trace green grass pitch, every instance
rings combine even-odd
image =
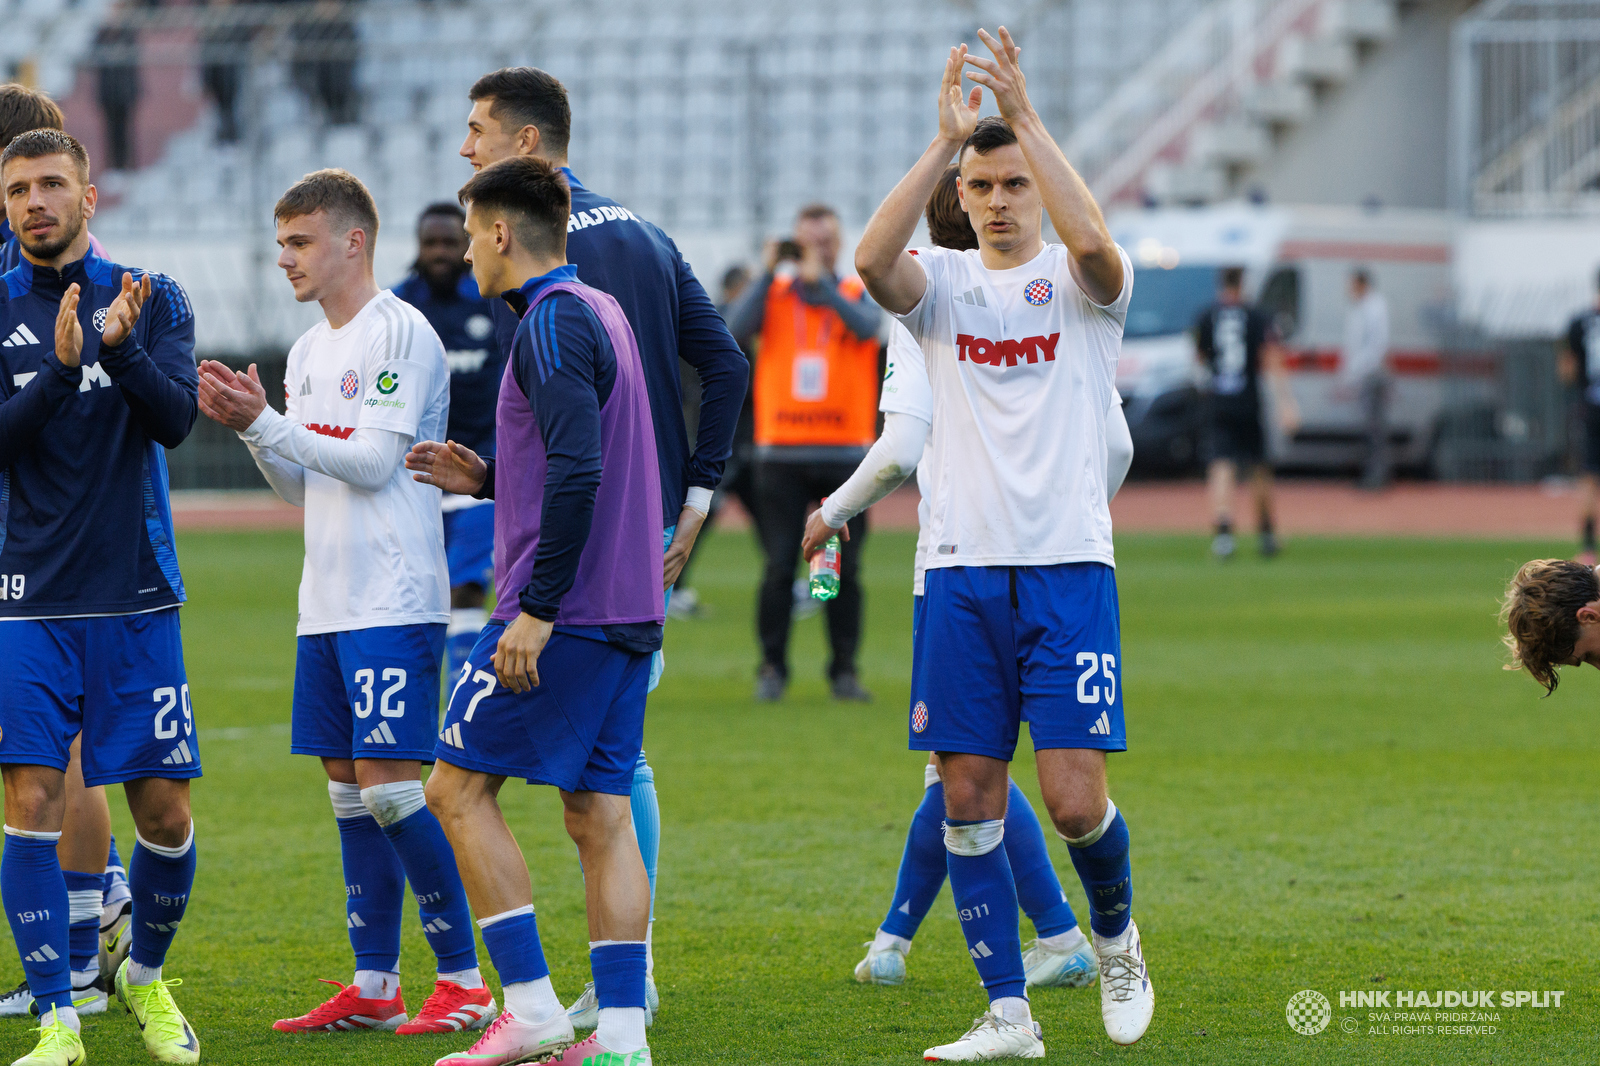
[[[1112,759],[1112,792],[1133,831],[1135,903],[1158,996],[1153,1027],[1138,1046],[1117,1049],[1102,1034],[1096,990],[1048,990],[1032,997],[1053,1060],[1064,1062],[1235,1063],[1592,1062],[1597,1034],[1596,745],[1592,706],[1598,678],[1571,675],[1557,698],[1541,702],[1530,680],[1501,672],[1494,611],[1497,591],[1518,560],[1561,550],[1548,543],[1301,539],[1278,560],[1212,564],[1201,538],[1120,537],[1126,702],[1132,751]],[[904,750],[909,663],[909,534],[872,535],[863,672],[878,701],[865,709],[825,699],[820,618],[797,626],[790,698],[776,706],[752,703],[754,552],[745,533],[713,538],[693,575],[712,617],[668,626],[668,677],[652,701],[645,742],[657,774],[664,824],[656,945],[663,1011],[651,1037],[657,1063],[912,1063],[924,1047],[957,1037],[984,1004],[945,893],[933,908],[900,989],[857,986],[850,973],[887,902],[907,824],[921,793],[921,756]],[[183,620],[206,775],[194,788],[200,879],[167,969],[213,1063],[427,1064],[464,1040],[371,1034],[287,1037],[269,1030],[272,1019],[304,1011],[332,990],[315,978],[350,978],[337,839],[319,764],[287,753],[300,540],[292,532],[184,535],[179,548],[191,595]],[[588,975],[579,870],[552,791],[508,783],[503,797],[532,869],[536,905],[558,992],[570,1003]],[[1501,1009],[1495,1035],[1374,1035],[1366,1011],[1339,1007],[1339,990],[1564,990],[1561,1009]],[[117,1006],[85,1023],[92,1063],[148,1063],[130,1018]],[[1333,1025],[1315,1037],[1298,1036],[1284,1021],[1288,998],[1314,988],[1334,1000]],[[412,907],[404,934],[403,983],[413,1008],[431,988],[431,962]],[[0,1057],[32,1045],[25,1021],[0,1022]],[[119,790],[112,789],[113,820],[127,855],[133,832]],[[1083,895],[1060,844],[1056,863],[1081,917]],[[1027,793],[1038,794],[1026,743],[1015,773]]]

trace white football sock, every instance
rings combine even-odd
[[[912,944],[911,940],[888,933],[880,928],[876,932],[871,950],[878,951],[886,950],[891,947],[897,947],[902,954],[908,954],[911,949]]]
[[[74,1032],[81,1033],[81,1023],[77,1010],[72,1007],[56,1007],[53,1012],[56,1020],[63,1023]],[[53,1022],[47,1017],[41,1019],[42,1024],[47,1025]]]
[[[624,1055],[630,1054],[647,1046],[646,1037],[645,1012],[643,1007],[600,1008],[596,1036],[600,1044],[609,1051]]]
[[[466,989],[473,990],[484,987],[484,982],[479,968],[474,967],[470,969],[447,973],[441,972],[437,975],[438,979],[454,983]]]
[[[356,986],[363,999],[391,1000],[397,995],[399,987],[399,974],[394,972],[365,969],[355,971],[352,984]]]
[[[646,974],[647,978],[653,977],[653,967],[654,963],[653,954],[653,933],[654,919],[651,919],[647,925],[647,930],[644,942],[646,949]]]
[[[127,964],[126,979],[129,984],[138,985],[146,985],[161,979],[162,968],[160,966],[150,967],[140,964],[130,958]]]
[[[71,976],[72,988],[74,992],[83,991],[89,988],[99,976],[99,970],[96,966],[85,970],[72,972]]]
[[[1086,939],[1080,929],[1075,927],[1063,933],[1048,937],[1038,937],[1038,944],[1059,952],[1072,950],[1082,945]]]
[[[1027,1024],[1031,1022],[1031,1013],[1028,1000],[1022,997],[1003,997],[991,1001],[990,1012],[1005,1021],[1020,1024]]]
[[[534,1024],[539,1024],[562,1012],[563,1008],[553,989],[553,984],[549,975],[533,981],[512,983],[503,987],[504,1007],[519,1019]]]

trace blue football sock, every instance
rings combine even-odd
[[[469,906],[452,849],[436,817],[425,806],[382,828],[416,896],[426,937],[438,960],[438,972],[447,973],[474,968],[478,965]]]
[[[632,818],[639,847],[648,878],[650,891],[650,921],[654,919],[660,835],[660,814],[652,767],[651,769],[642,750],[636,764],[630,798]]]
[[[104,896],[104,905],[112,905],[129,898],[126,871],[118,850],[114,835],[110,836],[107,865],[105,872],[106,876]]]
[[[354,817],[337,817],[347,898],[347,927],[357,969],[398,972],[405,873],[393,847],[375,819],[369,813]]]
[[[69,940],[70,968],[74,974],[92,970],[98,972],[99,930],[105,879],[104,872],[91,874],[75,871],[63,871],[68,894],[70,927]]]
[[[1038,937],[1052,937],[1077,927],[1077,920],[1052,864],[1041,825],[1027,797],[1016,783],[1011,781],[1005,825],[1004,847],[1012,872],[1020,905],[1034,925]]]
[[[1131,916],[1132,893],[1128,827],[1119,810],[1108,800],[1107,816],[1095,831],[1076,841],[1068,840],[1070,856],[1087,895],[1090,908],[1090,922],[1093,932],[1103,937],[1115,937],[1125,931]]]
[[[968,947],[991,1001],[1009,997],[1027,998],[1017,917],[1018,902],[1010,865],[1000,843],[1004,825],[1000,820],[975,822],[947,820],[946,840],[948,873],[958,915]]]
[[[450,621],[447,631],[445,659],[446,677],[452,685],[456,676],[466,663],[471,651],[488,620],[487,611],[482,608],[452,608]]]
[[[6,825],[3,854],[0,858],[0,891],[27,982],[40,1011],[72,1007],[71,984],[69,964],[70,914],[66,883],[55,852],[60,833],[23,836]]]
[[[925,791],[908,831],[891,906],[880,928],[885,932],[912,941],[947,877],[948,865],[943,833],[945,806],[943,785],[935,780]]]
[[[595,994],[599,1008],[643,1008],[646,1004],[645,990],[646,954],[644,942],[603,942],[591,948],[590,955]]]
[[[543,951],[532,906],[528,906],[483,919],[479,922],[485,946],[503,986],[539,980],[550,975]]]
[[[137,964],[153,969],[161,967],[183,917],[193,885],[197,862],[194,829],[191,822],[187,841],[179,848],[155,847],[137,837],[129,871],[129,883],[133,901],[131,959]]]

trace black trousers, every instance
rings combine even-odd
[[[787,649],[793,603],[792,588],[806,521],[813,503],[838,488],[854,471],[856,463],[822,462],[814,463],[759,460],[755,468],[757,523],[767,560],[758,598],[758,629],[764,660],[788,677]],[[863,600],[859,578],[859,561],[867,531],[865,513],[848,522],[850,541],[842,541],[840,594],[824,606],[831,653],[827,674],[830,679],[855,672],[862,622]]]

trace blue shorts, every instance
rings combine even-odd
[[[291,753],[311,756],[432,761],[433,739],[437,727],[441,661],[448,626],[441,624],[417,624],[298,636],[292,714]]]
[[[1008,761],[1013,757],[1022,720],[1027,720],[1034,749],[1071,748],[1126,751],[1121,684],[1119,609],[1113,568],[1099,563],[1071,563],[1050,566],[933,568],[926,572],[923,602],[915,622],[909,747],[914,750],[978,754]]]
[[[178,608],[142,614],[70,619],[11,620],[0,622],[0,644],[7,660],[0,672],[0,764],[45,765],[65,771],[73,738],[82,732],[81,764],[86,785],[91,787],[145,778],[187,779],[202,776],[184,661]]]
[[[506,623],[492,621],[482,632],[452,690],[434,755],[439,761],[491,775],[524,778],[530,784],[551,784],[563,790],[630,795],[640,751],[651,654],[630,652],[605,642],[556,630],[538,660],[540,686],[519,695],[499,687],[492,660]]]
[[[488,590],[493,584],[494,510],[491,501],[480,504],[444,512],[443,525],[449,584],[451,588],[474,583]]]

